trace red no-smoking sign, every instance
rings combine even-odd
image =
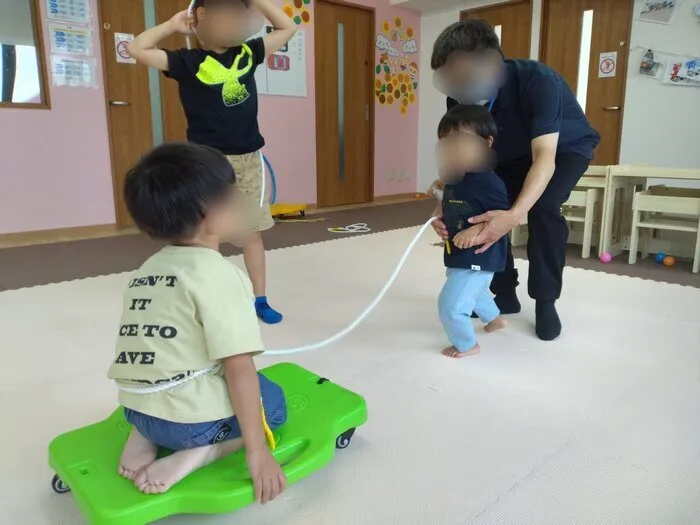
[[[128,41],[122,41],[118,43],[117,48],[117,52],[120,57],[124,59],[128,59],[131,58],[127,50],[128,45]]]
[[[599,77],[614,77],[616,74],[617,52],[609,52],[607,53],[601,53],[599,61]]]
[[[115,57],[117,62],[122,63],[135,64],[136,62],[130,55],[128,51],[128,46],[130,42],[134,40],[134,35],[125,33],[115,33],[114,37],[115,39]]]

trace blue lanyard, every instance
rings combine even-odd
[[[489,103],[488,108],[489,113],[491,113],[495,102],[495,97],[491,99]]]

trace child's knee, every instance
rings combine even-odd
[[[440,295],[438,302],[438,313],[440,318],[443,323],[455,322],[459,320],[466,314],[470,314],[474,304],[473,298],[470,294],[466,294],[464,290],[451,290],[446,287]]]
[[[447,302],[439,299],[438,304],[438,313],[440,320],[444,323],[454,319],[454,305],[445,303]]]
[[[286,400],[282,388],[278,385],[266,379],[266,384],[261,383],[261,393],[263,400],[264,409],[268,425],[273,429],[278,427],[285,423],[287,419],[287,411]]]
[[[465,321],[464,318],[465,312],[462,312],[460,306],[453,301],[447,302],[440,301],[438,305],[438,312],[440,321],[444,327],[455,326]]]
[[[277,403],[272,406],[266,414],[268,425],[273,429],[277,428],[284,424],[287,420],[287,411],[286,402],[284,396],[282,395]]]
[[[454,292],[450,287],[448,283],[446,283],[441,292],[438,298],[438,312],[441,319],[445,316],[449,316],[454,309],[457,302],[455,297]]]
[[[287,409],[283,399],[281,404],[273,409],[270,415],[268,422],[269,428],[275,429],[283,425],[287,420]]]

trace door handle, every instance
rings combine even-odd
[[[123,101],[115,100],[113,101],[109,101],[109,104],[112,106],[129,106],[132,104],[131,103],[127,101]]]
[[[607,106],[602,108],[605,111],[620,111],[622,107],[618,106]]]

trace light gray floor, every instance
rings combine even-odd
[[[331,348],[298,356],[297,362],[366,396],[371,419],[327,469],[290,488],[277,502],[266,507],[252,506],[231,516],[171,518],[165,524],[295,525],[616,524],[683,525],[700,524],[700,289],[567,268],[565,296],[560,305],[566,333],[556,343],[541,343],[532,336],[533,304],[523,296],[524,310],[505,332],[481,337],[482,354],[455,362],[438,354],[446,342],[436,317],[436,298],[443,280],[440,249],[432,246],[433,236],[421,240],[399,280],[373,315],[352,334]],[[56,496],[49,487],[51,473],[46,463],[47,444],[56,434],[106,417],[115,407],[115,387],[103,378],[112,355],[126,274],[0,293],[0,412],[3,432],[0,453],[0,523],[30,525],[83,523],[70,495]],[[416,230],[410,229],[274,251],[269,255],[270,294],[287,316],[283,326],[264,328],[265,340],[271,349],[321,340],[350,322],[378,291]],[[260,367],[273,363],[272,359],[259,358]]]

